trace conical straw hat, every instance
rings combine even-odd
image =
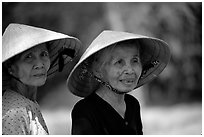
[[[37,45],[47,42],[49,49],[49,53],[52,66],[50,68],[48,72],[48,76],[50,76],[54,74],[59,71],[59,65],[58,61],[59,53],[64,49],[62,48],[66,45],[75,51],[76,54],[80,54],[81,47],[81,43],[77,38],[60,33],[41,28],[26,25],[22,24],[11,23],[6,29],[3,35],[2,40],[2,63],[3,63],[15,56],[27,50],[36,46]],[[7,88],[6,87],[9,83],[10,76],[5,72],[3,72],[3,89]],[[71,59],[68,55],[64,61],[63,65],[66,65]],[[7,70],[2,70],[5,71]]]
[[[115,31],[110,31],[106,30],[108,31],[104,31],[97,37],[95,39],[86,50],[82,56],[81,57],[79,61],[75,66],[68,77],[67,82],[67,86],[70,91],[75,95],[82,97],[86,97],[87,96],[96,90],[99,86],[99,82],[94,79],[89,73],[91,65],[90,61],[94,54],[100,51],[105,48],[110,46],[115,43],[123,41],[132,40],[138,40],[144,52],[142,56],[143,60],[142,65],[143,67],[142,74],[139,80],[136,88],[137,88],[145,84],[158,76],[164,69],[168,63],[170,59],[170,51],[168,46],[167,43],[159,39],[140,35],[131,33]]]

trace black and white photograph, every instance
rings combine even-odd
[[[1,2],[2,8],[2,103],[2,135],[202,135],[202,2],[171,2],[103,1],[96,2],[92,1],[42,2],[6,2]]]

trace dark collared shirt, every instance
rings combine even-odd
[[[82,134],[91,135],[91,134],[98,135],[134,135],[138,134],[139,135],[143,134],[142,128],[142,124],[140,114],[140,106],[138,100],[132,96],[128,94],[125,95],[126,109],[125,116],[123,119],[116,110],[109,104],[97,95],[97,94],[94,93],[89,96],[77,102],[72,111],[72,134],[79,135],[84,135]]]

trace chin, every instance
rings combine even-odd
[[[43,86],[45,84],[46,80],[40,80],[34,83],[34,85],[38,87],[41,86]]]
[[[126,92],[126,93],[130,92],[134,90],[134,88],[127,87],[129,88],[125,87],[127,88],[122,88],[118,89],[119,91]]]
[[[46,83],[42,83],[37,85],[35,85],[39,87],[44,85]]]
[[[133,90],[131,89],[128,89],[124,90],[120,90],[126,93],[131,92]]]
[[[125,92],[129,92],[133,90],[134,90],[134,89],[137,85],[135,81],[134,83],[130,84],[124,84],[122,83],[116,86],[117,88],[118,86],[118,90]]]

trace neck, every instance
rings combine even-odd
[[[27,98],[33,101],[35,101],[37,96],[37,88],[36,86],[32,86],[26,85],[14,79],[12,79],[12,82],[11,89]]]
[[[103,86],[104,87],[99,88],[96,92],[96,94],[100,96],[100,97],[104,99],[108,102],[112,102],[118,104],[124,103],[124,95],[126,94],[118,94]]]
[[[126,108],[125,99],[124,101],[125,94],[118,94],[112,91],[106,87],[102,87],[100,88],[96,91],[97,96],[98,95],[99,96],[113,107],[121,116],[122,117],[124,118],[124,116]]]

